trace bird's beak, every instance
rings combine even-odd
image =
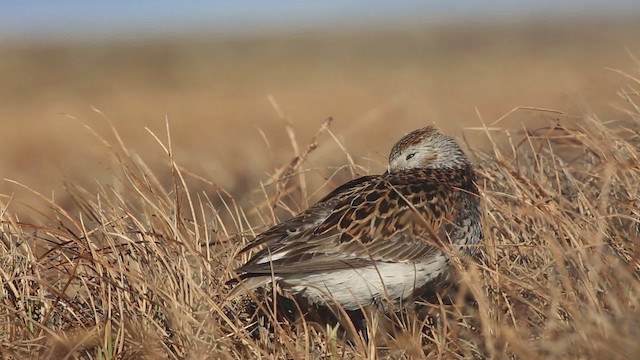
[[[388,175],[390,173],[390,169],[388,167],[387,170],[381,175]]]

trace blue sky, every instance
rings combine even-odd
[[[632,12],[640,13],[640,1],[636,0],[530,0],[456,0],[394,1],[356,0],[286,1],[264,0],[206,1],[149,0],[133,1],[114,0],[110,1],[34,0],[0,0],[0,41],[32,41],[56,39],[79,39],[97,37],[129,37],[138,35],[163,37],[179,35],[194,30],[223,34],[249,34],[271,29],[284,30],[310,29],[336,26],[353,26],[374,22],[391,24],[409,21],[466,21],[479,20],[489,21],[510,16],[585,15],[614,15]]]

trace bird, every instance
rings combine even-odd
[[[274,281],[283,289],[316,305],[339,305],[345,310],[357,310],[367,306],[385,304],[400,307],[439,279],[447,278],[453,270],[450,260],[455,253],[465,256],[473,256],[482,237],[480,202],[475,174],[471,162],[456,141],[433,126],[428,126],[411,132],[400,139],[390,150],[387,169],[383,174],[363,176],[345,183],[297,215],[272,227],[256,236],[240,253],[258,251],[236,270],[237,283],[230,293],[231,298],[267,285]]]

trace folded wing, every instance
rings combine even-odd
[[[461,192],[465,191],[467,179],[464,173],[456,170],[444,171],[418,169],[405,171],[401,174],[370,176],[359,178],[345,184],[299,215],[272,228],[259,235],[243,252],[261,245],[266,246],[237,271],[248,277],[269,274],[306,273],[367,266],[375,262],[416,262],[436,253],[441,241],[446,241],[456,215]]]

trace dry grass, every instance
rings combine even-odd
[[[325,117],[334,117],[333,131],[357,159],[366,156],[377,161],[362,164],[373,169],[381,169],[385,154],[400,134],[433,122],[447,132],[458,136],[462,126],[479,126],[477,111],[486,119],[496,119],[517,105],[558,109],[574,115],[594,111],[608,119],[619,115],[612,108],[612,95],[625,80],[604,68],[614,66],[630,69],[633,65],[626,49],[637,54],[640,50],[640,20],[635,18],[607,21],[574,21],[518,22],[481,26],[398,26],[397,31],[315,34],[236,40],[200,38],[161,42],[58,44],[24,47],[0,46],[0,178],[14,179],[46,194],[56,191],[56,200],[67,208],[63,178],[93,190],[96,182],[106,183],[117,168],[96,141],[64,113],[80,119],[101,133],[110,132],[101,115],[91,110],[92,104],[108,116],[130,148],[144,158],[150,168],[163,179],[163,159],[154,140],[143,130],[146,126],[162,134],[165,116],[171,121],[176,161],[237,195],[248,191],[276,165],[287,161],[291,149],[280,119],[266,97],[271,94],[294,121],[299,141],[307,143]],[[340,165],[343,159],[334,155],[341,150],[330,141],[316,151],[310,161],[320,168]],[[543,115],[522,110],[500,124],[507,128],[546,123]],[[15,193],[21,200],[30,195],[7,182],[0,182],[0,193]],[[260,132],[267,134],[271,146],[267,149]],[[484,137],[470,136],[471,142]]]
[[[379,342],[375,336],[344,343],[336,329],[313,326],[302,318],[293,323],[269,310],[269,300],[256,305],[250,298],[238,303],[226,303],[224,282],[232,276],[229,270],[237,265],[236,251],[258,231],[305,206],[313,195],[305,180],[319,172],[309,172],[306,155],[331,138],[323,128],[310,145],[298,144],[293,125],[287,127],[295,152],[263,187],[262,202],[253,197],[253,206],[239,206],[248,200],[238,199],[211,183],[201,192],[203,180],[175,163],[171,138],[152,135],[162,147],[171,181],[159,177],[120,141],[111,142],[95,134],[96,141],[105,145],[119,165],[111,181],[94,194],[69,182],[67,190],[79,210],[71,212],[42,195],[50,209],[29,215],[37,221],[23,222],[13,210],[19,199],[3,196],[0,265],[3,295],[0,310],[0,351],[5,358],[45,357],[50,358],[358,358],[385,357],[567,359],[640,357],[640,346],[635,339],[640,328],[640,255],[640,112],[637,105],[639,81],[631,76],[628,91],[621,93],[629,108],[619,114],[626,121],[603,121],[587,114],[573,127],[562,126],[562,114],[547,113],[551,125],[514,134],[498,130],[499,123],[474,132],[474,136],[486,136],[492,144],[490,152],[475,151],[483,200],[485,237],[480,258],[460,271],[460,286],[474,296],[471,303],[458,296],[452,304],[423,304],[432,315],[409,311],[399,314],[396,338]],[[333,174],[342,177],[365,171],[349,156],[349,161]],[[266,305],[261,316],[254,316],[255,308]]]
[[[597,26],[568,23],[470,29],[418,29],[409,33],[317,37],[217,43],[157,44],[138,49],[129,45],[0,50],[0,117],[0,148],[3,158],[0,176],[15,179],[0,184],[0,355],[4,358],[372,358],[511,358],[528,359],[639,358],[640,306],[640,83],[637,72],[618,77],[602,67],[628,62],[625,45],[636,51],[638,21]],[[233,303],[225,302],[231,270],[241,262],[235,253],[258,232],[302,209],[347,179],[382,169],[386,148],[404,132],[434,121],[447,132],[456,135],[455,127],[477,126],[464,132],[478,166],[483,203],[485,237],[480,257],[460,270],[460,295],[448,302],[436,299],[394,316],[395,335],[391,340],[372,336],[344,343],[341,332],[275,311],[271,292]],[[577,116],[545,111],[518,110],[487,126],[474,123],[476,107],[485,119],[497,119],[515,104],[560,108]],[[169,113],[171,129],[143,130]],[[104,109],[112,120],[104,121],[102,113],[88,113],[90,103]],[[626,80],[615,110],[610,98]],[[318,120],[331,115],[337,120],[325,129]],[[526,129],[514,130],[513,121],[527,123]]]

